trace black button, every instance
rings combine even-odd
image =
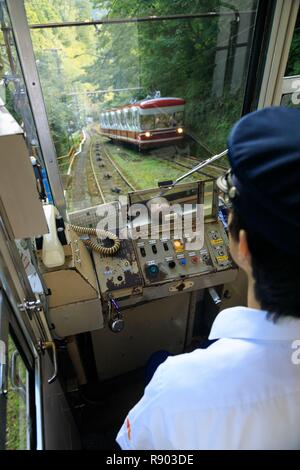
[[[122,276],[118,276],[117,280],[118,278],[118,281],[122,281],[123,279],[123,277]]]
[[[145,248],[143,247],[141,247],[140,250],[141,256],[144,257],[146,256]]]
[[[168,267],[172,269],[176,267],[176,265],[175,261],[171,261],[167,264],[170,266]]]
[[[164,249],[165,251],[169,251],[169,247],[167,242],[165,242],[163,243]]]
[[[157,254],[157,249],[156,245],[152,245],[152,250],[154,254]]]

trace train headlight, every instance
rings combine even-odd
[[[147,138],[150,138],[151,136],[151,134],[148,130],[145,134],[146,139]]]
[[[179,127],[177,130],[178,135],[179,134],[182,134],[183,132],[183,128]]]

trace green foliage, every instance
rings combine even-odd
[[[173,19],[147,22],[129,22],[91,27],[33,30],[32,36],[51,127],[58,155],[67,153],[71,134],[86,124],[85,119],[88,114],[98,121],[101,110],[143,98],[158,91],[164,96],[176,96],[186,99],[186,129],[190,134],[210,148],[212,152],[224,149],[227,135],[232,125],[240,115],[247,67],[242,67],[240,84],[234,87],[230,70],[235,62],[227,49],[225,78],[220,86],[220,90],[215,90],[215,70],[222,58],[217,55],[218,46],[229,47],[228,40],[233,23],[235,10],[255,9],[257,0],[233,0],[229,2],[218,0],[117,0],[27,0],[26,5],[29,23],[38,23],[60,21],[91,20],[93,9],[108,18],[131,18],[180,14],[185,15],[223,10],[232,14],[222,17]],[[299,59],[299,44],[295,44],[294,55]],[[250,50],[235,50],[234,54],[248,54]],[[98,92],[89,96],[84,93],[89,90]]]
[[[87,102],[85,92],[88,87],[93,88],[82,79],[84,67],[93,62],[94,57],[90,55],[94,50],[95,35],[92,28],[80,28],[44,29],[32,30],[32,37],[35,55],[44,96],[50,126],[56,150],[58,156],[66,154],[72,144],[71,134],[85,125]],[[74,21],[84,18],[90,18],[91,10],[91,0],[26,0],[25,5],[29,24],[55,22]]]
[[[23,396],[15,390],[9,377],[8,388],[7,401],[6,446],[6,450],[26,450],[27,446],[27,430],[29,426],[28,417],[26,414],[26,404]],[[19,355],[16,361],[16,376],[18,376],[23,385],[26,385],[26,369],[24,364]],[[9,362],[10,364],[12,354],[17,350],[11,336],[9,336],[8,348]]]
[[[222,17],[222,21],[218,18],[202,18],[134,23],[126,23],[119,25],[103,26],[97,40],[98,48],[98,59],[90,66],[86,68],[88,79],[99,88],[108,90],[99,108],[105,109],[131,101],[141,99],[159,90],[162,96],[176,96],[186,99],[186,127],[188,132],[201,142],[205,143],[213,152],[224,149],[228,133],[232,125],[240,115],[245,81],[241,79],[241,85],[235,90],[232,86],[231,76],[225,77],[223,88],[218,95],[213,91],[214,73],[216,65],[216,51],[218,46],[220,26],[229,33],[233,16]],[[153,15],[157,16],[217,11],[222,7],[229,12],[233,10],[232,4],[239,9],[255,8],[255,0],[238,0],[228,3],[217,0],[200,0],[192,2],[185,0],[145,0],[141,1],[131,0],[116,0],[111,2],[95,0],[94,7],[103,10],[107,8],[110,18],[129,18]],[[113,92],[117,88],[124,88],[123,92]],[[246,69],[240,72],[245,79]],[[225,45],[229,34],[225,35]],[[233,61],[229,54],[228,62]]]
[[[300,75],[300,26],[298,26],[298,27],[295,31],[292,42],[290,52],[287,68],[285,75],[288,76]]]

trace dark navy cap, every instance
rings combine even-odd
[[[300,109],[281,107],[272,107],[253,112],[240,119],[233,128],[228,139],[228,153],[233,175],[232,180],[237,188],[237,193],[233,201],[233,206],[240,212],[248,227],[287,253],[295,254],[295,244],[291,242],[300,238]]]

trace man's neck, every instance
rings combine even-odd
[[[255,296],[255,292],[254,287],[255,283],[253,278],[248,276],[248,285],[247,300],[247,304],[249,308],[251,308],[261,310],[261,306],[259,302],[257,300]]]

